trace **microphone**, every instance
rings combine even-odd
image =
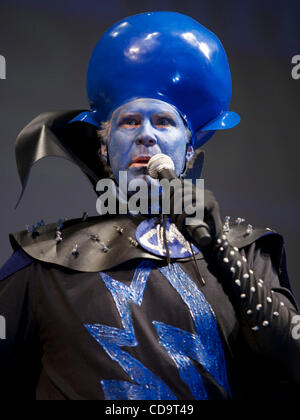
[[[168,156],[164,154],[157,154],[153,156],[152,156],[147,165],[148,172],[149,174],[152,178],[161,180],[162,179],[167,179],[170,181],[177,178],[176,174],[175,173],[175,166],[173,160]]]
[[[178,178],[175,172],[175,166],[173,160],[168,156],[164,154],[157,154],[152,156],[147,165],[148,173],[152,178],[161,180],[162,179],[166,179],[169,181],[171,181]],[[185,230],[188,234],[193,242],[200,248],[203,248],[207,246],[211,243],[211,236],[209,232],[207,224],[203,220],[199,220],[199,223],[194,225],[185,225],[185,218],[183,222],[177,224],[183,226]],[[178,221],[180,215],[174,214],[175,220],[175,224],[177,225],[176,221]]]

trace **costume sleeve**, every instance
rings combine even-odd
[[[35,304],[35,298],[33,278],[33,266],[32,261],[22,250],[15,252],[8,262],[4,265],[0,271],[0,379],[0,392],[1,398],[20,400],[34,398],[35,383],[37,376],[37,355],[38,349],[36,343],[37,330],[36,327]]]
[[[222,235],[217,241],[216,248],[218,261],[226,275],[225,283],[232,294],[237,314],[241,322],[242,333],[251,351],[273,363],[290,383],[300,384],[300,341],[295,334],[295,322],[298,318],[296,303],[289,286],[283,241],[280,235],[268,235],[256,241],[247,247],[241,250],[229,244],[226,235]]]

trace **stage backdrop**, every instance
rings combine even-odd
[[[85,91],[85,74],[92,49],[105,29],[122,18],[135,13],[156,10],[170,10],[186,13],[216,33],[222,41],[228,54],[232,72],[233,88],[231,108],[241,114],[241,124],[234,129],[216,134],[204,148],[206,155],[204,172],[205,186],[213,190],[220,203],[223,216],[241,217],[254,226],[273,228],[283,234],[286,242],[291,283],[300,302],[300,290],[298,256],[300,230],[299,163],[300,148],[299,123],[299,105],[300,79],[292,78],[292,58],[300,53],[299,1],[225,1],[209,0],[161,1],[75,0],[25,0],[9,0],[0,4],[0,48],[1,62],[0,99],[0,175],[1,199],[0,214],[1,234],[0,259],[3,264],[11,253],[8,237],[9,232],[17,231],[41,219],[50,222],[63,218],[80,217],[84,210],[96,215],[96,198],[88,182],[78,169],[67,161],[51,158],[41,162],[33,169],[26,193],[18,209],[14,209],[20,190],[14,158],[14,142],[19,131],[40,112],[88,107]]]

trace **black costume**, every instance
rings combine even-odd
[[[212,399],[243,398],[259,388],[270,391],[270,384],[283,381],[299,383],[299,342],[290,338],[290,318],[296,311],[288,284],[281,238],[275,233],[255,231],[244,240],[247,245],[240,248],[240,255],[245,256],[256,277],[264,279],[264,283],[254,285],[255,293],[245,290],[226,277],[226,269],[210,265],[209,258],[200,253],[196,257],[198,267],[205,284],[201,283],[192,258],[174,262],[170,272],[165,260],[149,254],[138,245],[129,242],[138,218],[116,217],[111,220],[92,219],[66,222],[61,230],[65,238],[61,244],[55,242],[56,226],[38,227],[34,240],[27,231],[10,237],[17,252],[1,271],[0,296],[1,312],[7,320],[7,339],[0,341],[1,355],[1,375],[4,395],[21,398],[27,396],[43,399],[177,399]],[[247,308],[252,308],[253,314],[248,314],[239,307],[242,300],[237,292],[250,296]],[[237,225],[231,229],[233,244],[246,229],[243,225]],[[111,237],[109,251],[105,253],[95,238],[100,234],[106,244]],[[74,234],[78,245],[78,256],[66,251],[74,242]],[[47,262],[53,257],[56,248],[56,263]],[[252,330],[255,323],[261,327],[259,331]],[[261,325],[267,320],[271,323],[267,326]],[[124,250],[128,261],[124,262]],[[92,262],[88,271],[89,257]],[[113,226],[122,227],[122,232]],[[254,286],[247,281],[248,287]],[[67,268],[75,265],[76,269]]]
[[[142,223],[154,222],[152,217],[108,216],[89,218],[80,219],[45,226],[41,223],[25,231],[9,236],[15,253],[0,272],[0,314],[6,318],[6,340],[0,340],[1,395],[10,398],[65,399],[228,399],[278,397],[286,386],[290,390],[300,383],[300,342],[291,337],[291,320],[297,309],[290,288],[286,269],[284,248],[281,236],[267,229],[250,229],[243,223],[227,224],[225,231],[210,247],[196,254],[178,258],[178,249],[187,253],[188,247],[171,224],[167,230],[171,261],[170,270],[165,256],[147,248],[136,234]],[[50,114],[44,114],[28,126],[20,135],[17,151],[22,154],[22,144],[34,144],[28,156],[42,156],[41,148],[51,145],[50,139],[56,147],[66,147],[69,134],[61,131],[58,123],[67,114]],[[34,159],[28,158],[22,168],[25,180]],[[76,123],[76,134],[80,135],[80,124]],[[90,144],[96,138],[91,133]],[[45,138],[47,123],[50,130]],[[154,225],[161,226],[159,218]],[[154,243],[159,244],[158,234]]]
[[[259,399],[283,397],[300,384],[300,342],[292,334],[294,316],[297,312],[287,275],[283,241],[280,235],[267,229],[254,229],[240,220],[222,225],[217,204],[211,193],[205,193],[204,219],[190,229],[185,224],[187,208],[179,215],[174,214],[174,204],[183,199],[176,189],[170,195],[170,215],[105,216],[58,222],[52,225],[38,224],[10,236],[14,254],[0,272],[0,321],[6,320],[5,336],[0,339],[1,398],[154,400]],[[138,164],[137,177],[152,176],[144,161],[164,157],[178,161],[173,169],[176,176],[194,180],[200,177],[203,155],[199,149],[216,131],[235,127],[241,118],[230,110],[231,79],[228,61],[223,46],[214,34],[189,17],[174,12],[152,12],[133,16],[115,24],[101,37],[92,55],[87,76],[87,91],[91,110],[41,114],[26,127],[17,138],[16,153],[18,169],[24,191],[32,164],[47,156],[57,156],[69,159],[81,168],[95,187],[99,178],[113,178],[123,168],[130,172],[132,164]],[[207,229],[205,241],[212,237],[212,243],[203,249],[197,238],[200,228]],[[190,183],[183,195],[195,201],[194,187]],[[118,123],[113,119],[121,109],[127,109]],[[103,122],[111,128],[110,135],[103,127]],[[99,127],[103,141],[100,153]],[[116,155],[119,161],[112,167]]]

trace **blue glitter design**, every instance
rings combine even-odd
[[[143,221],[139,224],[136,230],[136,239],[142,247],[153,254],[160,256],[166,256],[166,250],[163,241],[163,229],[162,224],[157,223],[157,218],[151,218]],[[191,257],[192,253],[189,244],[173,223],[167,218],[166,232],[170,255],[171,258],[184,258]],[[199,253],[199,251],[193,244],[192,246],[195,254]]]
[[[225,358],[214,312],[202,293],[188,275],[176,264],[171,264],[171,272],[167,266],[159,269],[162,274],[179,294],[189,309],[196,328],[196,335],[158,321],[153,322],[162,345],[177,367],[180,377],[189,387],[194,398],[198,400],[209,399],[201,375],[192,360],[199,362],[225,391],[231,396],[227,378]],[[130,309],[130,301],[141,306],[148,278],[152,269],[156,267],[153,262],[147,260],[140,263],[135,272],[130,287],[103,273],[99,274],[112,295],[121,318],[123,329],[116,328],[98,324],[84,325],[91,335],[113,360],[119,364],[133,382],[116,380],[102,380],[101,384],[104,392],[105,399],[112,400],[176,400],[176,397],[164,382],[156,376],[140,362],[121,349],[122,346],[133,347],[138,345],[135,335]]]
[[[166,385],[141,363],[126,352],[120,349],[121,346],[128,346],[133,347],[138,345],[135,335],[129,305],[131,301],[140,306],[142,303],[144,292],[150,272],[156,266],[150,261],[143,261],[137,268],[133,277],[130,287],[127,286],[104,273],[100,273],[104,282],[111,293],[120,314],[122,324],[125,329],[120,329],[103,325],[84,325],[93,337],[103,348],[112,359],[118,362],[134,383],[116,380],[102,380],[101,383],[106,400],[176,400],[175,396]]]
[[[170,283],[179,294],[190,310],[196,329],[197,334],[192,334],[187,332],[160,322],[153,321],[159,335],[161,345],[165,348],[177,367],[182,380],[189,386],[195,399],[207,399],[207,394],[202,379],[194,365],[191,359],[200,363],[216,381],[220,385],[231,395],[227,377],[225,358],[216,320],[215,314],[203,294],[189,276],[176,264],[172,264],[170,271],[168,267],[160,268],[160,272],[168,279]]]

